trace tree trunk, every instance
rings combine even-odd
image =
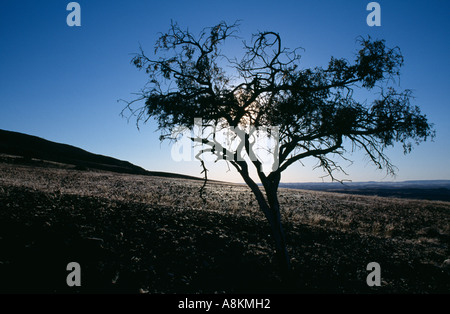
[[[281,220],[280,208],[277,196],[275,191],[270,191],[272,197],[268,197],[270,200],[270,204],[269,206],[272,218],[272,222],[269,220],[272,229],[272,233],[275,241],[276,253],[281,269],[281,274],[285,282],[291,278],[291,265],[290,258],[289,254],[287,250],[286,240]]]
[[[280,266],[282,279],[288,285],[291,281],[291,267],[290,258],[287,250],[285,237],[281,222],[280,208],[277,195],[279,179],[279,175],[271,181],[262,179],[267,198],[267,201],[259,187],[250,177],[245,163],[241,163],[242,168],[237,167],[238,170],[249,187],[250,187],[256,198],[260,208],[263,212],[271,227],[272,235],[274,239],[276,251],[276,256]]]
[[[289,282],[291,277],[291,268],[290,257],[287,250],[285,235],[282,227],[280,211],[278,200],[276,193],[276,189],[270,191],[266,191],[266,193],[270,202],[269,204],[264,198],[260,190],[258,188],[258,193],[254,191],[254,193],[257,199],[261,209],[264,213],[270,225],[272,233],[273,238],[275,243],[276,255],[277,260],[280,266],[281,274],[283,282]]]
[[[287,250],[285,235],[282,226],[281,221],[277,221],[274,230],[272,230],[274,237],[276,245],[277,255],[280,263],[283,276],[284,277],[289,276],[291,271],[291,267],[290,258],[289,254]]]

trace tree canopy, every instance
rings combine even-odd
[[[385,148],[399,142],[403,145],[405,152],[410,152],[413,143],[418,143],[435,135],[432,127],[418,107],[411,104],[412,95],[409,90],[399,91],[394,86],[404,61],[399,48],[388,48],[384,40],[358,39],[360,47],[353,62],[332,57],[327,67],[301,68],[299,49],[291,50],[283,47],[280,35],[274,32],[260,32],[254,35],[250,44],[243,43],[245,54],[241,60],[225,56],[221,53],[221,47],[228,38],[237,38],[238,25],[223,22],[213,27],[205,28],[197,37],[174,22],[167,33],[161,35],[155,45],[155,58],[147,57],[142,48],[131,62],[149,75],[149,80],[138,99],[128,103],[127,108],[137,115],[138,121],[155,118],[162,133],[162,139],[170,138],[175,127],[193,128],[195,118],[202,118],[205,125],[225,125],[237,127],[249,124],[257,128],[263,126],[279,126],[278,138],[279,142],[278,167],[273,174],[277,176],[295,162],[310,156],[317,158],[323,168],[331,175],[338,165],[326,155],[333,153],[343,155],[343,139],[350,140],[353,146],[362,149],[379,168],[385,168],[393,174],[395,170],[384,152]],[[377,88],[379,98],[369,103],[357,101],[353,96],[355,88],[370,90]],[[145,106],[137,108],[132,107],[133,102],[145,100]]]

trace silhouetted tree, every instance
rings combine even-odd
[[[223,22],[211,28],[206,28],[197,36],[173,23],[168,32],[161,35],[155,44],[155,58],[148,57],[141,48],[132,60],[132,64],[149,74],[149,80],[136,99],[127,103],[127,107],[139,122],[155,118],[162,133],[161,140],[175,138],[179,128],[193,128],[195,118],[202,118],[202,129],[210,127],[216,130],[226,127],[240,131],[234,133],[240,144],[233,148],[220,146],[213,132],[191,137],[193,141],[200,142],[209,149],[202,149],[198,154],[213,153],[218,159],[225,159],[236,169],[253,192],[262,211],[270,224],[278,256],[285,274],[290,271],[290,261],[281,222],[280,207],[277,194],[282,172],[296,162],[308,157],[316,158],[320,167],[335,181],[334,171],[341,169],[334,159],[338,156],[344,157],[346,143],[353,149],[358,148],[364,151],[377,167],[394,174],[395,169],[385,154],[385,149],[397,142],[403,144],[405,153],[410,152],[412,145],[434,136],[434,130],[418,107],[410,105],[411,91],[397,91],[394,86],[404,60],[399,49],[386,47],[385,40],[359,39],[360,48],[353,62],[332,57],[327,67],[301,68],[298,49],[290,50],[283,47],[280,34],[270,31],[256,33],[249,44],[243,43],[244,53],[240,60],[228,58],[221,53],[220,46],[229,38],[237,38],[238,25]],[[248,126],[259,128],[276,126],[278,142],[274,150],[274,167],[266,173],[259,158],[252,158],[255,141],[250,141],[255,131]],[[352,92],[356,89],[372,91],[373,101],[358,101]],[[250,174],[249,167],[254,167],[262,185],[262,190]],[[133,104],[145,101],[144,106],[136,108]]]

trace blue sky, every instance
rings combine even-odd
[[[341,163],[350,176],[341,175],[337,177],[357,181],[382,180],[450,179],[449,155],[450,125],[448,121],[450,110],[448,98],[449,75],[450,1],[377,1],[381,6],[381,27],[369,27],[366,23],[368,1],[361,0],[273,1],[119,1],[93,0],[78,1],[81,7],[81,27],[69,27],[66,23],[68,1],[58,0],[34,1],[2,0],[0,4],[0,128],[39,136],[53,141],[71,144],[92,152],[130,161],[149,170],[175,172],[199,176],[201,168],[197,162],[176,162],[172,160],[169,143],[160,143],[155,125],[151,122],[137,130],[133,121],[128,122],[119,115],[124,105],[117,99],[130,99],[146,82],[145,74],[136,70],[130,63],[131,54],[138,51],[139,43],[150,52],[159,32],[167,31],[171,19],[197,33],[204,27],[215,25],[223,20],[231,23],[241,19],[241,36],[248,39],[255,31],[272,30],[280,33],[286,47],[304,47],[302,66],[308,67],[326,64],[331,56],[352,58],[358,47],[354,40],[360,35],[386,39],[388,46],[400,46],[405,59],[401,74],[400,88],[413,89],[415,102],[435,125],[437,136],[434,142],[423,143],[405,157],[400,147],[388,150],[392,162],[399,168],[397,177],[386,177],[385,172],[376,170],[362,154],[356,153],[348,156],[355,162],[351,166],[346,162]],[[281,179],[286,182],[321,181],[322,171],[312,171],[313,161],[306,160],[303,166],[299,164],[286,171]],[[209,164],[211,178],[239,182],[240,178],[236,172],[226,172],[227,166],[223,164]],[[236,42],[229,48],[230,52],[240,53]]]

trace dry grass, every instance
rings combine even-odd
[[[0,242],[7,247],[0,256],[0,267],[5,273],[18,270],[24,264],[21,259],[47,252],[50,256],[40,261],[41,265],[64,263],[69,257],[85,261],[91,277],[90,284],[82,287],[80,292],[146,292],[278,292],[285,291],[277,276],[276,266],[272,260],[272,244],[268,227],[249,189],[245,186],[224,184],[208,184],[206,191],[206,205],[197,195],[202,182],[175,179],[55,168],[33,167],[0,163],[0,211],[1,225]],[[449,292],[449,271],[440,265],[449,258],[450,220],[450,203],[444,202],[397,199],[298,190],[280,189],[280,202],[297,284],[288,292],[420,292]],[[66,273],[63,266],[61,273],[51,275],[47,285],[25,287],[23,282],[1,286],[1,291],[71,291],[55,281]],[[369,288],[365,285],[366,265],[372,261],[379,262],[382,268],[383,285],[379,288]],[[85,255],[85,248],[91,246],[95,244],[89,256]],[[49,234],[60,236],[62,240],[49,239]],[[92,238],[101,238],[101,244],[96,243]],[[56,245],[62,248],[50,249]]]

